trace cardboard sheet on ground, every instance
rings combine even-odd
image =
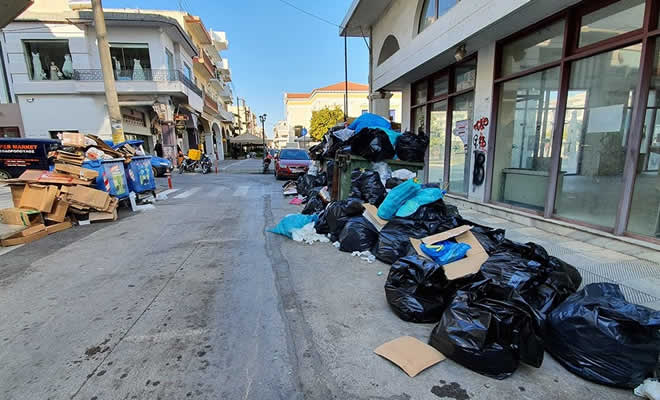
[[[42,215],[39,211],[28,209],[10,208],[0,210],[0,220],[3,224],[24,226],[26,227],[34,225],[43,223]]]
[[[4,239],[0,240],[0,245],[7,247],[22,244],[28,243],[33,241],[38,240],[48,235],[45,225],[39,224],[28,228],[14,235]]]
[[[465,225],[444,232],[426,237],[420,240],[412,238],[410,240],[414,249],[420,257],[430,259],[421,249],[421,244],[432,245],[436,243],[454,238],[458,243],[465,243],[471,246],[465,258],[456,261],[443,266],[447,279],[453,280],[477,273],[482,265],[488,258],[488,254],[476,238],[470,231],[470,226]]]
[[[388,221],[381,219],[378,215],[378,208],[372,204],[365,203],[363,206],[365,210],[363,213],[363,217],[365,218],[380,232],[387,223]]]
[[[398,366],[411,377],[414,377],[424,370],[446,359],[444,355],[429,345],[415,338],[408,336],[403,336],[379,346],[373,352],[389,360]]]
[[[70,220],[65,220],[65,221],[51,225],[46,226],[46,230],[48,235],[62,231],[67,229],[72,228],[72,224]]]
[[[59,189],[55,186],[47,186],[35,184],[27,184],[25,187],[21,196],[18,207],[20,208],[31,209],[47,213],[51,212],[56,199],[59,193]]]

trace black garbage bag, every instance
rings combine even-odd
[[[364,208],[361,201],[357,199],[353,199],[349,198],[349,199],[332,202],[326,208],[315,225],[316,233],[323,234],[331,234],[331,241],[336,241],[339,235],[349,218],[362,215]]]
[[[460,217],[457,211],[455,213],[447,210],[448,215],[445,217],[440,219],[441,227],[441,231],[452,229],[464,225],[469,225],[473,227],[471,231],[489,255],[505,240],[505,231],[502,229],[497,229],[481,225]]]
[[[450,288],[450,284],[445,275],[443,267],[434,262],[418,256],[409,256],[398,259],[391,267],[385,285],[385,292],[387,301],[395,314],[405,321],[420,323],[431,323],[439,321],[442,316],[446,303],[454,294],[455,290]]]
[[[394,218],[387,223],[380,232],[378,242],[372,251],[375,257],[381,261],[391,265],[401,258],[410,255],[416,254],[409,240],[411,237],[418,239],[437,233],[440,225],[437,221],[418,221],[401,218]]]
[[[428,136],[421,134],[418,135],[411,132],[406,132],[398,138],[396,146],[396,153],[399,159],[403,161],[418,162],[423,162],[425,157],[426,150],[429,144],[429,140]]]
[[[657,368],[660,349],[660,312],[638,305],[627,303],[617,284],[603,283],[592,283],[570,297],[550,313],[546,341],[546,347],[549,353],[571,372],[585,379],[602,384],[626,388],[633,388],[643,382],[645,378],[651,377],[655,368]]]
[[[322,187],[317,187],[312,189],[308,193],[308,197],[304,207],[301,214],[309,215],[317,213],[323,211],[325,208],[325,204],[318,193],[322,190]]]
[[[460,216],[456,207],[451,205],[446,205],[442,199],[436,200],[436,202],[419,207],[416,212],[405,218],[416,220],[428,220],[441,221],[446,219],[449,217],[455,217]]]
[[[327,133],[322,139],[321,143],[318,144],[310,147],[308,152],[311,159],[314,160],[322,160],[323,156],[323,154],[326,150],[328,145],[328,142]]]
[[[576,291],[581,283],[581,276],[575,268],[564,262],[549,255],[543,247],[533,243],[521,244],[506,239],[495,250],[481,267],[480,274],[485,278],[490,279],[498,285],[507,287],[517,291],[528,304],[535,309],[540,318],[544,321],[548,313]]]
[[[377,206],[381,204],[386,195],[386,191],[383,185],[378,172],[370,170],[366,170],[354,169],[351,174],[351,190],[350,197],[359,198],[366,202]]]
[[[391,159],[395,156],[395,151],[387,134],[383,130],[376,128],[364,128],[354,136],[353,136],[351,144],[351,153],[363,157],[372,162],[379,162],[384,160]]]
[[[355,132],[349,129],[344,129],[342,125],[331,129],[325,137],[327,138],[327,144],[326,149],[322,157],[326,159],[334,159],[337,152],[345,148],[350,146],[355,134]]]
[[[299,176],[296,181],[297,193],[305,197],[308,197],[310,192],[313,188],[326,186],[327,180],[327,175],[324,173],[320,173],[315,176],[307,174]]]
[[[504,292],[488,280],[482,280],[462,288],[457,293],[444,312],[441,319],[432,332],[429,343],[438,350],[452,360],[478,373],[497,379],[503,379],[514,373],[521,361],[533,367],[540,367],[543,361],[544,345],[541,326],[533,310],[515,290]]]
[[[388,179],[387,179],[385,187],[387,189],[392,189],[394,188],[405,181],[405,180],[398,178],[390,178]]]
[[[367,220],[361,216],[352,217],[348,220],[339,234],[340,250],[345,252],[364,251],[368,251],[374,246],[378,239],[378,230]]]
[[[334,172],[335,162],[334,160],[328,160],[326,164],[327,184],[329,190],[331,190],[333,183]]]

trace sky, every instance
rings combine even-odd
[[[310,92],[314,89],[344,81],[344,51],[343,38],[339,36],[339,28],[325,23],[301,12],[279,0],[252,0],[230,1],[186,0],[104,0],[102,5],[107,8],[179,9],[179,1],[184,11],[201,17],[207,29],[226,31],[230,49],[220,54],[228,59],[232,74],[234,97],[244,98],[256,115],[267,114],[266,131],[272,137],[272,129],[277,121],[284,119],[283,92]],[[352,0],[285,0],[303,9],[339,25],[343,20]],[[348,38],[348,81],[368,84],[368,50],[363,38]]]

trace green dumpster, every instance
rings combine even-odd
[[[335,159],[336,173],[335,173],[337,184],[338,184],[336,197],[332,196],[334,200],[342,200],[348,198],[351,188],[351,174],[354,169],[372,169],[372,163],[364,158],[359,156],[348,154],[338,154]],[[424,166],[424,162],[409,162],[398,160],[384,160],[393,171],[400,169],[406,169],[416,173],[418,179],[423,180]]]

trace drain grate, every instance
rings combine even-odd
[[[618,284],[626,300],[631,303],[644,305],[643,304],[660,301],[659,298],[621,284]],[[616,283],[616,282],[598,275],[582,268],[578,268],[579,271],[582,277],[582,283],[580,287],[580,290],[584,288],[587,284],[605,282],[612,283]]]
[[[623,282],[634,279],[653,277],[660,277],[660,265],[654,263],[634,260],[622,261],[615,263],[593,263],[580,265],[585,269],[591,272],[609,279],[615,282]]]

